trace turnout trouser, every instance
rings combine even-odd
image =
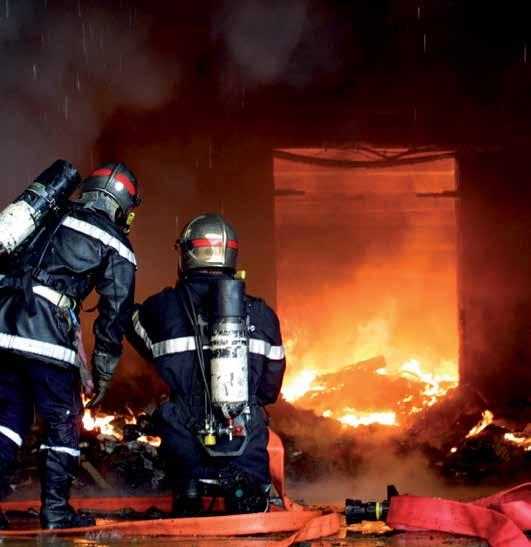
[[[209,457],[197,437],[185,424],[185,418],[174,403],[169,402],[161,406],[158,413],[158,422],[159,432],[162,439],[162,452],[169,465],[169,472],[175,479],[202,478],[208,478],[222,467],[228,465],[233,465],[254,477],[263,484],[270,484],[269,465],[269,458],[267,450],[269,435],[266,423],[262,416],[261,411],[257,410],[253,423],[248,432],[249,442],[243,454],[237,457]],[[221,449],[224,443],[221,439],[217,447]]]
[[[81,404],[78,370],[72,368],[63,368],[2,351],[0,355],[0,471],[5,484],[15,459],[17,450],[22,444],[23,438],[33,420],[35,407],[42,419],[44,428],[41,448],[41,458],[44,462],[42,478],[53,482],[60,474],[72,479],[79,455],[79,439]],[[50,475],[46,470],[46,461],[54,461]]]

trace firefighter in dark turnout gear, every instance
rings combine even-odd
[[[275,402],[280,392],[285,368],[285,359],[278,319],[275,313],[263,300],[244,294],[242,298],[248,350],[248,365],[245,369],[245,386],[237,385],[236,390],[243,388],[247,398],[246,415],[242,425],[208,430],[209,403],[215,405],[216,389],[208,383],[214,375],[214,349],[204,337],[199,337],[200,323],[210,323],[210,301],[214,292],[224,280],[234,281],[238,249],[237,235],[228,223],[218,215],[208,214],[194,218],[185,228],[176,246],[180,252],[180,277],[175,288],[168,288],[149,298],[134,311],[130,339],[141,353],[156,364],[158,372],[170,388],[171,398],[159,408],[157,415],[163,449],[174,483],[174,515],[180,516],[198,513],[204,483],[214,484],[221,488],[227,511],[236,513],[267,511],[270,485],[267,424],[263,406]],[[214,409],[215,423],[236,424],[239,418],[224,417],[219,409]],[[234,368],[231,375],[240,373]],[[245,437],[237,438],[245,430]],[[197,350],[199,342],[203,349]],[[210,454],[214,448],[217,455]]]
[[[132,210],[140,203],[139,188],[133,173],[122,164],[107,164],[93,171],[82,185],[82,194],[78,201],[68,203],[64,211],[2,273],[0,285],[0,482],[5,492],[18,447],[22,445],[24,435],[33,418],[33,404],[44,422],[44,436],[40,449],[41,469],[41,525],[47,529],[78,527],[93,524],[93,519],[76,513],[68,503],[72,481],[76,477],[79,460],[79,435],[82,406],[80,394],[80,378],[84,376],[85,393],[94,395],[88,406],[98,405],[107,391],[121,355],[123,334],[133,306],[136,262],[130,243],[124,234],[129,228]],[[79,315],[81,304],[94,288],[99,295],[98,316],[94,324],[95,346],[92,358],[92,378],[87,377],[80,334]]]

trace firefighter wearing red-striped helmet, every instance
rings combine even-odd
[[[197,270],[219,269],[227,273],[232,274],[236,272],[239,243],[236,233],[232,226],[218,214],[209,213],[201,215],[194,218],[186,225],[177,243],[180,249],[180,259],[179,263],[180,271],[185,274]]]
[[[135,176],[123,163],[107,163],[93,170],[85,180],[83,184],[81,197],[79,201],[90,204],[95,208],[101,209],[109,215],[114,222],[121,226],[124,232],[128,233],[134,220],[133,210],[141,203],[139,185]]]
[[[246,291],[242,272],[237,276],[238,238],[232,226],[219,214],[203,214],[188,222],[176,244],[180,254],[178,283],[151,296],[133,311],[129,338],[136,349],[154,362],[171,392],[170,401],[159,408],[157,421],[162,444],[161,453],[171,467],[177,460],[180,465],[172,467],[171,486],[174,493],[173,516],[180,517],[201,514],[204,486],[215,481],[224,498],[225,511],[229,513],[255,513],[267,510],[271,479],[267,454],[268,432],[262,407],[275,402],[279,396],[286,364],[278,316],[262,299],[251,296]]]
[[[26,216],[4,215],[4,225],[17,227],[21,219],[45,217],[41,224],[27,223],[23,232],[12,229],[13,253],[6,256],[0,277],[0,347],[2,358],[0,369],[0,496],[9,490],[9,475],[28,428],[28,412],[32,415],[34,405],[43,422],[43,441],[39,450],[41,486],[41,527],[47,529],[76,528],[94,525],[92,516],[77,514],[69,503],[71,486],[79,467],[79,411],[82,406],[79,385],[81,379],[86,396],[91,397],[87,409],[99,405],[108,391],[118,366],[123,347],[122,340],[132,312],[137,262],[132,246],[125,234],[132,211],[140,202],[137,182],[132,172],[120,163],[103,165],[92,172],[85,181],[80,199],[71,203],[67,198],[81,179],[74,167],[61,160],[42,173],[31,188],[31,194],[16,211],[27,212]],[[94,289],[99,296],[98,313],[93,326],[94,340],[91,371],[87,365],[82,343],[80,316],[81,306]],[[9,526],[0,510],[0,530]]]

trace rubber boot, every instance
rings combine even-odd
[[[200,515],[202,511],[202,498],[201,496],[202,490],[200,482],[196,479],[191,479],[188,481],[181,481],[176,484],[173,493],[173,497],[172,516],[178,518],[195,517]]]
[[[41,499],[42,503],[40,517],[42,529],[57,529],[87,527],[95,525],[95,520],[91,516],[79,514],[70,506],[69,501],[71,485],[77,473],[78,459],[68,454],[53,450],[47,449],[41,451]]]
[[[228,465],[221,468],[219,472],[219,477],[220,485],[225,497],[225,506],[227,514],[239,514],[267,512],[269,505],[269,496],[267,486],[261,484],[259,480],[242,470],[233,465]]]

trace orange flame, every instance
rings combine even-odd
[[[524,434],[518,434],[511,432],[504,433],[504,440],[512,444],[522,447],[526,451],[531,451],[531,437],[529,437]],[[466,438],[470,438],[476,436],[489,425],[492,424],[495,419],[493,413],[489,410],[485,410],[482,414],[482,418],[469,432],[466,436]]]
[[[123,419],[126,424],[132,425],[137,423],[136,417],[132,412],[128,415],[118,415],[117,413],[109,414],[97,413],[95,414],[90,410],[85,407],[82,419],[83,429],[86,431],[99,431],[100,434],[113,437],[118,441],[123,441],[123,434],[111,423],[118,418]],[[160,437],[144,436],[139,436],[136,442],[148,444],[155,447],[159,447],[161,443]],[[83,405],[85,406],[88,401],[83,395]]]
[[[338,418],[341,423],[352,427],[367,426],[367,425],[376,424],[392,426],[397,426],[396,416],[396,412],[376,412],[372,413],[360,412],[356,412],[349,409],[350,412]]]
[[[317,374],[314,370],[304,370],[282,386],[282,394],[287,401],[292,402],[300,398],[311,389]]]
[[[504,439],[507,441],[517,445],[523,447],[525,451],[531,451],[531,437],[527,437],[523,435],[517,435],[513,433],[509,432],[504,435]]]
[[[400,366],[397,372],[390,373],[384,368],[377,369],[374,374],[399,377],[404,378],[425,384],[423,391],[422,407],[412,407],[410,413],[420,412],[423,408],[431,406],[447,394],[449,390],[457,385],[457,376],[454,363],[447,362],[444,372],[436,373],[430,373],[423,370],[419,360],[413,359]],[[353,427],[375,424],[394,426],[399,425],[396,413],[388,409],[384,409],[374,412],[366,412],[347,407],[347,408],[326,409],[322,414],[323,417],[335,419],[345,425]],[[282,394],[287,401],[294,403],[310,391],[316,392],[325,390],[325,387],[315,382],[319,374],[313,369],[308,368],[301,371],[287,380],[282,389]],[[402,403],[411,402],[412,396],[405,398]]]
[[[489,410],[485,410],[482,414],[482,418],[469,432],[466,436],[466,439],[477,435],[493,422],[494,418],[493,413]]]

